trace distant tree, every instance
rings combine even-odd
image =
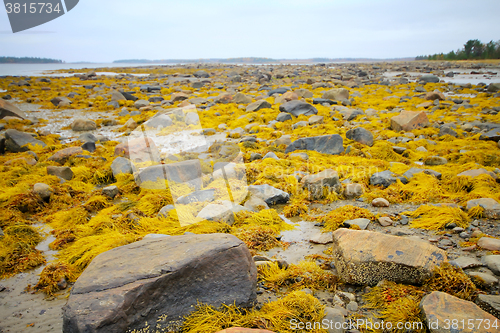
[[[452,51],[445,54],[442,53],[425,56],[419,56],[414,59],[418,60],[457,60],[480,59],[500,59],[500,40],[496,42],[491,41],[487,44],[483,44],[482,42],[477,39],[472,40],[468,40],[464,45],[463,49],[459,49],[456,51]]]
[[[475,39],[474,41],[473,39],[473,44],[471,52],[473,58],[478,59],[482,57],[484,50],[484,46],[479,40]]]
[[[468,40],[464,45],[464,50],[466,58],[469,59],[471,55],[473,46],[474,46],[474,40]]]

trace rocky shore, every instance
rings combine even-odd
[[[295,65],[192,65],[102,69],[65,76],[0,78],[0,131],[0,332],[234,332],[451,332],[497,332],[500,325],[500,85],[498,62],[396,62],[376,63]],[[471,76],[471,83],[456,82]],[[118,75],[98,75],[101,70]]]

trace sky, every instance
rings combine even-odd
[[[303,59],[316,57],[337,58],[369,58],[380,59],[410,57],[458,50],[468,39],[478,39],[484,42],[500,40],[500,0],[420,0],[416,1],[402,0],[181,0],[174,1],[164,0],[80,0],[75,8],[57,19],[25,31],[13,34],[5,8],[0,8],[0,56],[28,56],[60,59],[67,62],[89,61],[94,62],[110,62],[121,59],[181,59],[259,57],[286,59]]]

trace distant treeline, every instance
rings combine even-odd
[[[491,41],[486,44],[484,44],[480,41],[476,39],[472,40],[469,40],[465,43],[463,48],[456,51],[452,51],[446,54],[442,53],[425,56],[418,56],[414,59],[419,60],[463,60],[486,59],[500,59],[500,41],[495,42]]]
[[[45,58],[31,57],[0,57],[0,63],[9,63],[28,64],[49,63],[63,63],[63,61],[61,60]]]
[[[275,62],[278,60],[268,58],[244,57],[240,58],[221,58],[199,59],[163,59],[159,60],[139,59],[135,59],[115,60],[114,63],[142,63],[146,64],[163,63],[216,63],[264,63]]]

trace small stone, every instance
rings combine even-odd
[[[87,119],[75,119],[71,125],[72,130],[75,131],[91,131],[96,129],[97,127],[96,123],[94,121]]]
[[[118,195],[119,191],[118,187],[114,185],[110,186],[108,186],[103,188],[102,191],[103,195],[104,195],[112,199],[117,195]]]
[[[427,165],[432,166],[443,165],[448,163],[448,161],[446,158],[438,156],[430,156],[424,160],[424,164]]]
[[[371,202],[372,206],[377,207],[389,207],[390,205],[389,201],[383,198],[376,198]]]
[[[359,197],[363,194],[363,189],[361,185],[362,184],[353,183],[351,184],[347,184],[345,188],[344,193],[345,197],[350,199],[354,198]]]
[[[392,219],[389,217],[379,217],[377,220],[382,227],[387,227],[392,225],[393,223]]]
[[[326,233],[318,233],[311,237],[309,241],[312,243],[317,244],[328,244],[333,242],[332,235],[331,231]]]
[[[485,250],[492,251],[500,251],[500,239],[491,238],[487,237],[481,237],[477,243],[478,246]]]
[[[34,193],[38,194],[44,201],[49,201],[50,198],[53,192],[53,189],[48,185],[44,183],[36,183],[35,185],[34,183],[33,189]]]

